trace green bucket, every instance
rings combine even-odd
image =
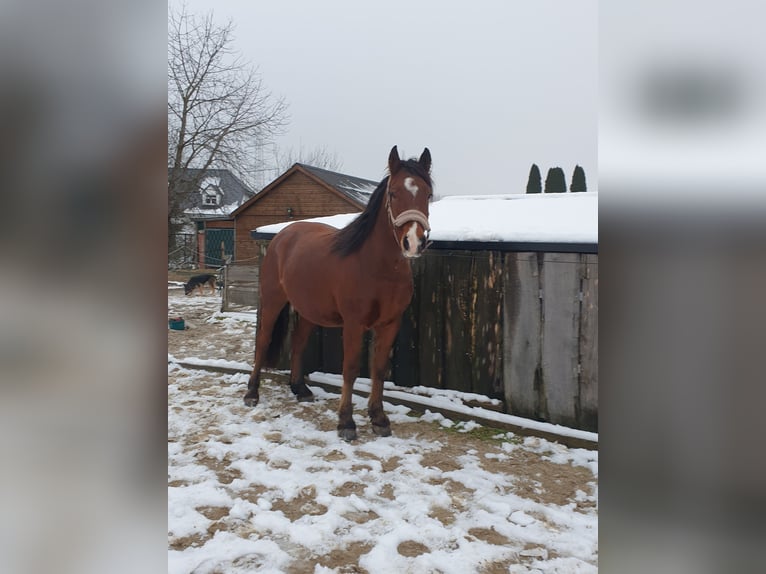
[[[177,317],[175,318],[169,318],[168,321],[169,328],[175,330],[185,330],[185,323],[183,318]]]

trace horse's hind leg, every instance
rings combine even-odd
[[[383,379],[388,363],[390,351],[399,329],[400,321],[398,320],[375,330],[374,345],[374,353],[372,373],[372,387],[368,402],[368,412],[372,424],[373,432],[379,436],[389,436],[391,433],[389,420],[383,409],[382,401],[383,393]]]
[[[306,385],[303,379],[302,364],[302,355],[308,342],[310,336],[316,325],[307,320],[305,317],[298,315],[298,320],[293,332],[291,356],[291,362],[290,385],[291,390],[297,397],[298,401],[305,402],[313,401],[313,393]]]
[[[287,301],[284,296],[265,299],[270,302],[265,306],[262,299],[255,344],[254,366],[248,382],[248,390],[244,397],[245,405],[255,407],[259,401],[260,372],[265,362],[269,348],[272,342],[272,338],[275,326]]]

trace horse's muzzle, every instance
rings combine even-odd
[[[420,257],[426,248],[428,244],[426,235],[417,236],[417,224],[413,224],[413,227],[403,236],[402,243],[402,252],[405,257],[410,259]]]

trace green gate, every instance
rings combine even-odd
[[[227,258],[233,259],[234,249],[234,229],[227,229],[207,228],[205,231],[205,267],[210,268],[218,268],[223,266],[226,262]]]

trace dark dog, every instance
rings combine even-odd
[[[192,276],[188,282],[184,286],[185,295],[188,295],[198,288],[201,294],[204,286],[207,285],[211,288],[211,295],[214,295],[216,291],[216,275],[210,274],[204,274],[200,275]]]

